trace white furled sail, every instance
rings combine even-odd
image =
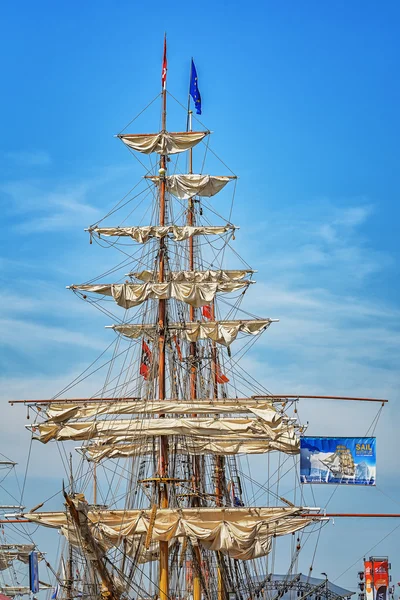
[[[165,178],[167,190],[176,197],[180,199],[188,199],[195,196],[208,197],[212,197],[222,190],[230,180],[236,178],[225,176],[214,176],[198,174],[175,174]],[[159,184],[160,176],[151,176],[147,178],[157,185]]]
[[[17,560],[23,563],[28,564],[29,560],[29,556],[31,552],[35,550],[36,546],[33,544],[0,544],[0,571],[8,569],[12,564],[13,560]],[[38,559],[42,561],[42,555],[38,553]]]
[[[220,282],[239,281],[244,279],[249,274],[255,273],[253,270],[207,270],[203,271],[199,270],[193,271],[185,271],[169,271],[166,275],[169,281],[180,282],[184,282],[199,283],[204,282],[208,283],[215,282]],[[155,272],[148,270],[144,270],[142,271],[129,273],[129,276],[145,282],[155,281]]]
[[[171,543],[178,538],[189,538],[193,544],[199,544],[205,548],[220,552],[234,559],[249,560],[265,556],[271,551],[271,538],[296,532],[313,522],[313,517],[302,517],[304,509],[296,507],[238,508],[160,508],[154,515],[151,510],[88,510],[86,502],[74,500],[80,513],[79,505],[84,504],[85,523],[94,539],[102,548],[109,549],[130,541],[140,536],[147,536],[150,529],[152,543],[163,541]],[[62,534],[74,545],[79,545],[80,539],[76,526],[65,512],[29,513],[23,516],[30,521],[61,530]]]
[[[209,131],[197,132],[169,132],[164,131],[154,134],[120,134],[118,136],[124,144],[136,151],[146,154],[150,154],[154,152],[163,155],[174,154],[186,151],[194,147],[210,133]]]
[[[203,339],[209,339],[224,346],[229,346],[237,337],[239,332],[251,335],[258,335],[270,326],[272,319],[260,320],[244,320],[191,322],[179,323],[170,323],[168,326],[168,331],[171,336],[175,335],[181,339],[191,342],[196,342]],[[150,324],[124,324],[120,325],[113,325],[112,328],[125,337],[136,339],[144,335],[154,338],[158,330],[156,325]]]
[[[65,423],[45,422],[33,425],[31,429],[39,434],[37,438],[44,444],[53,439],[61,441],[70,440],[80,441],[100,438],[121,437],[125,439],[129,438],[150,437],[168,435],[217,437],[221,438],[230,437],[240,440],[244,440],[256,438],[263,439],[278,439],[280,435],[290,431],[294,436],[294,429],[283,425],[281,420],[271,422],[263,419],[235,418],[188,417],[184,418],[161,418],[125,420],[100,420],[85,422],[71,422]]]
[[[228,224],[224,226],[178,226],[174,225],[164,226],[144,226],[122,227],[94,227],[89,229],[90,234],[96,234],[105,236],[130,237],[139,243],[145,243],[150,239],[156,238],[160,239],[170,235],[174,241],[183,241],[188,239],[193,236],[202,235],[222,235],[238,228],[233,225]]]
[[[64,422],[74,419],[88,418],[93,416],[127,414],[193,414],[212,414],[251,413],[261,417],[267,422],[276,426],[282,421],[282,416],[268,399],[255,399],[251,398],[231,399],[207,399],[186,400],[170,399],[164,401],[139,399],[132,401],[114,400],[108,401],[100,400],[90,400],[78,404],[71,402],[55,401],[50,404],[46,410],[47,421]]]
[[[217,293],[221,292],[228,293],[237,291],[247,286],[253,282],[247,281],[230,281],[221,283],[177,283],[173,282],[159,283],[151,283],[135,284],[131,283],[117,284],[95,284],[73,285],[68,288],[85,292],[90,292],[113,297],[116,303],[120,306],[127,309],[141,304],[149,299],[174,299],[182,301],[196,308],[209,304],[215,297]]]
[[[201,455],[230,456],[242,454],[251,455],[263,454],[273,451],[278,451],[290,455],[295,455],[299,453],[299,440],[294,435],[282,435],[276,440],[263,439],[249,440],[226,439],[203,437],[190,437],[186,443],[178,442],[173,445],[174,453],[193,456]],[[111,459],[128,458],[134,456],[154,455],[159,449],[157,440],[148,441],[143,439],[134,442],[114,441],[96,441],[80,448],[88,460],[99,462],[105,459]]]

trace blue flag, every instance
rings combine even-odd
[[[197,72],[192,58],[191,69],[190,87],[189,92],[193,99],[195,106],[196,110],[196,114],[201,115],[201,96],[198,87],[198,83]]]

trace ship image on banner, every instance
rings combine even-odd
[[[319,437],[301,437],[300,469],[301,483],[323,483],[344,484],[375,485],[376,479],[376,438],[341,438]]]

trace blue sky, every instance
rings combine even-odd
[[[397,443],[400,339],[398,218],[399,214],[398,145],[400,85],[397,74],[399,4],[395,2],[251,2],[170,3],[166,5],[124,2],[21,2],[2,6],[2,73],[0,163],[3,235],[0,243],[2,347],[1,372],[4,418],[0,424],[6,453],[19,459],[22,475],[30,437],[24,430],[25,411],[5,406],[9,397],[50,397],[92,361],[110,341],[102,319],[65,290],[66,284],[82,281],[99,272],[100,251],[90,246],[82,229],[95,221],[129,190],[142,173],[114,136],[159,92],[163,33],[168,33],[168,90],[185,105],[191,56],[195,57],[203,103],[202,121],[213,131],[212,147],[240,177],[233,220],[241,227],[235,247],[258,272],[256,289],[249,295],[247,309],[281,319],[257,344],[249,368],[254,369],[273,392],[373,395],[391,399],[378,424],[378,485],[376,490],[338,490],[328,509],[344,511],[400,512]],[[391,531],[400,521],[336,521],[335,526],[324,529],[324,551],[313,574],[325,570],[333,580]],[[314,435],[362,435],[375,415],[375,407],[309,403],[300,408]],[[34,447],[35,468],[26,483],[26,504],[38,504],[37,481],[49,496],[60,482],[56,464],[45,471],[46,452]],[[398,530],[370,552],[391,555],[394,580],[400,576],[400,561],[396,556]],[[158,112],[150,112],[140,124],[141,132],[158,127]],[[358,563],[336,583],[353,587]],[[174,127],[184,128],[184,119],[172,113]],[[316,498],[323,506],[329,492],[317,490]]]

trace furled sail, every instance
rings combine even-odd
[[[173,399],[163,400],[151,400],[139,399],[132,401],[114,400],[110,401],[98,400],[90,400],[86,403],[65,402],[58,400],[51,403],[46,410],[46,415],[49,421],[64,422],[76,419],[89,418],[93,416],[127,414],[212,414],[251,413],[261,417],[266,421],[277,426],[283,419],[282,414],[275,408],[270,400],[264,399],[243,398],[239,399],[223,399],[206,399],[184,400]]]
[[[169,299],[173,298],[184,302],[194,307],[198,308],[210,303],[215,297],[217,293],[222,292],[228,293],[239,290],[249,285],[251,281],[230,281],[219,283],[177,283],[173,282],[159,283],[151,283],[135,284],[131,283],[117,284],[95,284],[73,285],[69,288],[113,297],[116,303],[126,309],[139,305],[149,299]]]
[[[195,196],[210,197],[215,195],[224,188],[227,183],[234,178],[226,176],[214,176],[198,174],[177,174],[165,177],[167,190],[176,197],[180,199],[188,199]],[[159,185],[160,176],[151,176],[147,178]]]
[[[31,591],[30,587],[24,586],[11,586],[5,585],[0,587],[0,593],[6,596],[14,598],[16,596],[27,595],[31,596]],[[44,586],[41,582],[41,588],[50,588],[51,586],[45,584]]]
[[[169,281],[179,282],[202,283],[238,281],[243,280],[248,275],[255,272],[252,270],[207,270],[183,271],[169,271],[166,275]],[[153,270],[144,270],[140,272],[133,272],[129,273],[129,276],[147,282],[154,281],[156,276]]]
[[[29,562],[29,557],[30,553],[37,547],[33,544],[0,544],[0,571],[5,570],[11,566],[13,560],[17,560],[26,564]],[[42,555],[38,554],[39,561],[42,559]]]
[[[274,440],[265,439],[247,440],[201,437],[191,437],[185,443],[178,441],[171,446],[171,451],[178,454],[195,456],[200,455],[210,455],[225,456],[243,454],[250,455],[267,453],[273,451],[278,451],[290,455],[295,455],[299,453],[299,439],[293,435],[287,433]],[[88,460],[99,462],[104,459],[115,459],[136,456],[154,455],[158,450],[158,440],[149,441],[143,440],[128,442],[113,439],[109,441],[96,441],[80,448]]]
[[[268,328],[271,323],[271,319],[264,320],[222,321],[188,322],[184,323],[168,323],[168,331],[171,336],[176,336],[187,341],[194,342],[204,339],[209,339],[221,345],[228,346],[236,339],[239,332],[252,335],[256,335]],[[112,328],[123,336],[130,338],[138,338],[144,335],[151,337],[155,336],[157,332],[157,326],[153,324],[124,324],[120,325],[113,325]]]
[[[305,527],[320,517],[301,517],[304,509],[295,507],[241,508],[166,508],[157,510],[152,525],[151,542],[165,541],[171,543],[178,538],[189,538],[193,544],[201,544],[204,548],[220,552],[235,559],[248,560],[266,556],[271,550],[272,537],[293,533]],[[94,539],[104,548],[109,549],[134,540],[139,536],[146,536],[149,529],[152,515],[152,510],[88,510],[86,522]],[[79,545],[79,533],[65,512],[29,513],[23,516],[32,522],[59,529],[72,545]]]
[[[237,229],[234,225],[229,224],[222,226],[191,226],[187,225],[183,226],[172,225],[166,226],[158,226],[154,225],[144,226],[120,227],[94,227],[89,229],[89,233],[107,236],[130,237],[139,243],[146,243],[149,239],[156,238],[163,238],[170,234],[173,240],[178,241],[183,241],[193,236],[202,235],[222,235],[228,232]]]
[[[98,438],[120,437],[125,438],[153,437],[163,435],[172,435],[218,437],[232,437],[239,440],[256,438],[263,439],[276,439],[288,431],[287,426],[283,429],[280,420],[271,422],[263,419],[235,418],[219,418],[205,417],[189,418],[161,418],[121,420],[103,420],[84,422],[53,423],[49,421],[29,426],[40,434],[37,439],[45,443],[53,439],[62,441],[69,440],[87,440]]]
[[[132,149],[145,154],[150,154],[154,152],[163,155],[180,153],[194,147],[210,133],[209,131],[199,132],[163,132],[153,134],[124,134],[118,135],[122,142]]]

